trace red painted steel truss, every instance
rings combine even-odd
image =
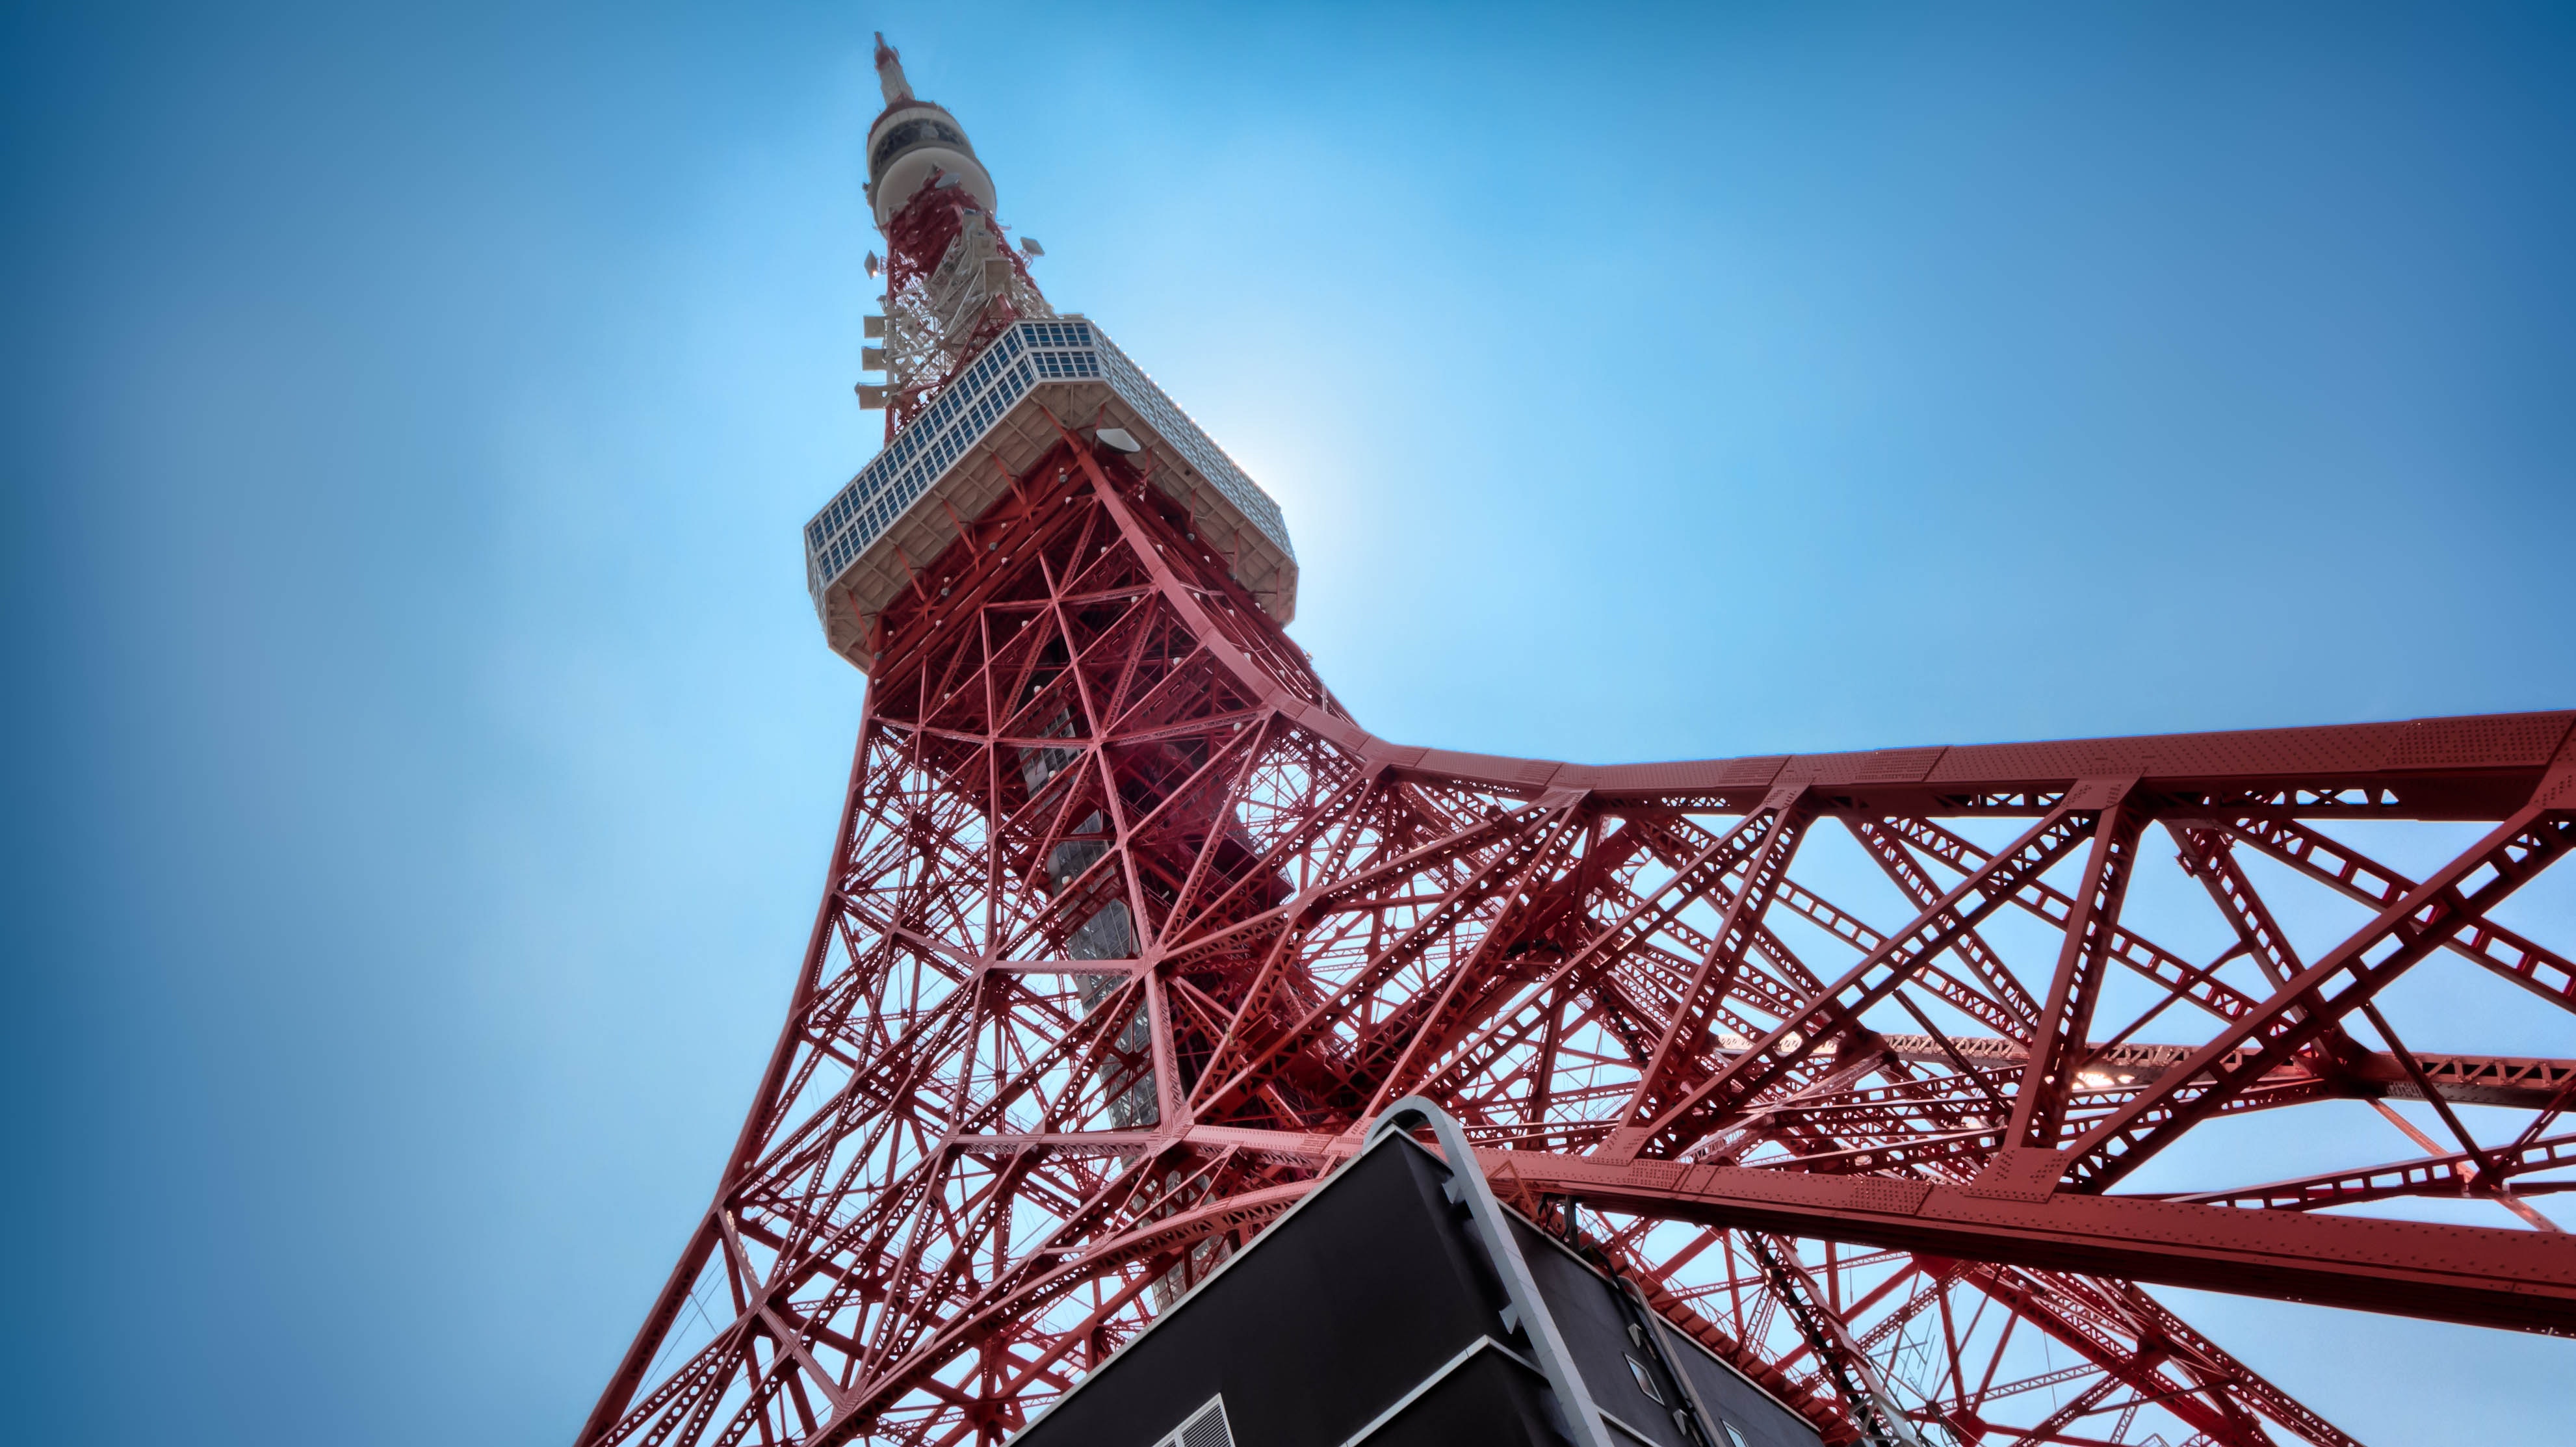
[[[2349,1442],[2134,1283],[2196,1286],[2576,1335],[2576,1246],[2542,1211],[2576,1180],[2576,1062],[2460,1053],[2462,1018],[2576,1023],[2576,962],[2512,927],[2508,900],[2576,843],[2576,714],[1595,768],[1394,747],[1360,730],[1161,494],[1070,437],[926,569],[885,622],[832,870],[784,1032],[710,1210],[583,1433],[583,1443],[994,1443],[1010,1434],[1355,1150],[1372,1115],[1409,1092],[1434,1096],[1465,1122],[1499,1191],[1554,1230],[1579,1230],[1681,1327],[1846,1442],[1850,1392],[1879,1391],[1929,1441],[1996,1443]],[[2247,1143],[2292,1141],[2288,1171],[2248,1171]],[[2484,989],[2520,1009],[2462,1014]]]

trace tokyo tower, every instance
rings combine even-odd
[[[2576,1009],[2576,948],[2509,905],[2576,844],[2576,711],[2220,733],[1604,765],[1484,756],[1387,742],[1350,717],[1289,637],[1299,570],[1281,510],[1091,319],[1055,312],[997,219],[995,182],[954,115],[916,96],[882,38],[867,193],[887,246],[861,401],[886,411],[885,448],[805,526],[808,583],[829,645],[870,680],[829,875],[778,1042],[710,1204],[580,1434],[579,1444],[999,1444],[1027,1426],[1356,1156],[1394,1103],[1421,1096],[1453,1116],[1493,1197],[1628,1284],[1661,1324],[1753,1382],[1830,1443],[2351,1444],[2158,1298],[2161,1284],[2576,1336],[2576,1243],[2545,1212],[2576,1180],[2576,1060],[2483,1054],[2422,1005],[2446,994],[2561,1020]],[[2302,1150],[2278,1180],[2218,1148],[2276,1112]]]

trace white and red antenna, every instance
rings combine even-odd
[[[875,221],[886,239],[884,314],[868,319],[867,336],[883,344],[865,349],[863,361],[887,374],[884,384],[860,384],[861,403],[886,409],[889,438],[937,396],[963,362],[1014,321],[1056,315],[1028,273],[1027,257],[1043,254],[1031,243],[1024,255],[1011,249],[994,214],[996,187],[955,117],[943,107],[915,96],[896,50],[879,33],[874,57],[886,106],[868,132],[868,195]]]

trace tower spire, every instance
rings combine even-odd
[[[859,384],[862,404],[886,408],[889,438],[932,401],[966,361],[1014,321],[1049,318],[1056,315],[1028,274],[1026,255],[1011,249],[995,216],[995,184],[956,117],[943,107],[915,96],[893,46],[878,34],[875,59],[887,105],[868,133],[868,192],[874,218],[887,241],[885,312],[881,329],[886,345],[866,351],[869,366],[883,366],[886,382]]]
[[[876,32],[874,59],[884,99],[889,108],[913,99],[914,94],[903,71],[898,51],[886,42],[882,32]]]

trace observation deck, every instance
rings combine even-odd
[[[1228,546],[1235,576],[1264,611],[1283,625],[1293,619],[1298,569],[1283,517],[1273,499],[1087,318],[1076,316],[1012,324],[804,526],[808,587],[832,649],[867,673],[876,616],[958,533],[947,512],[974,519],[1061,438],[1055,418],[1089,438],[1099,429],[1122,430],[1142,448],[1130,461],[1195,519],[1195,530]]]

